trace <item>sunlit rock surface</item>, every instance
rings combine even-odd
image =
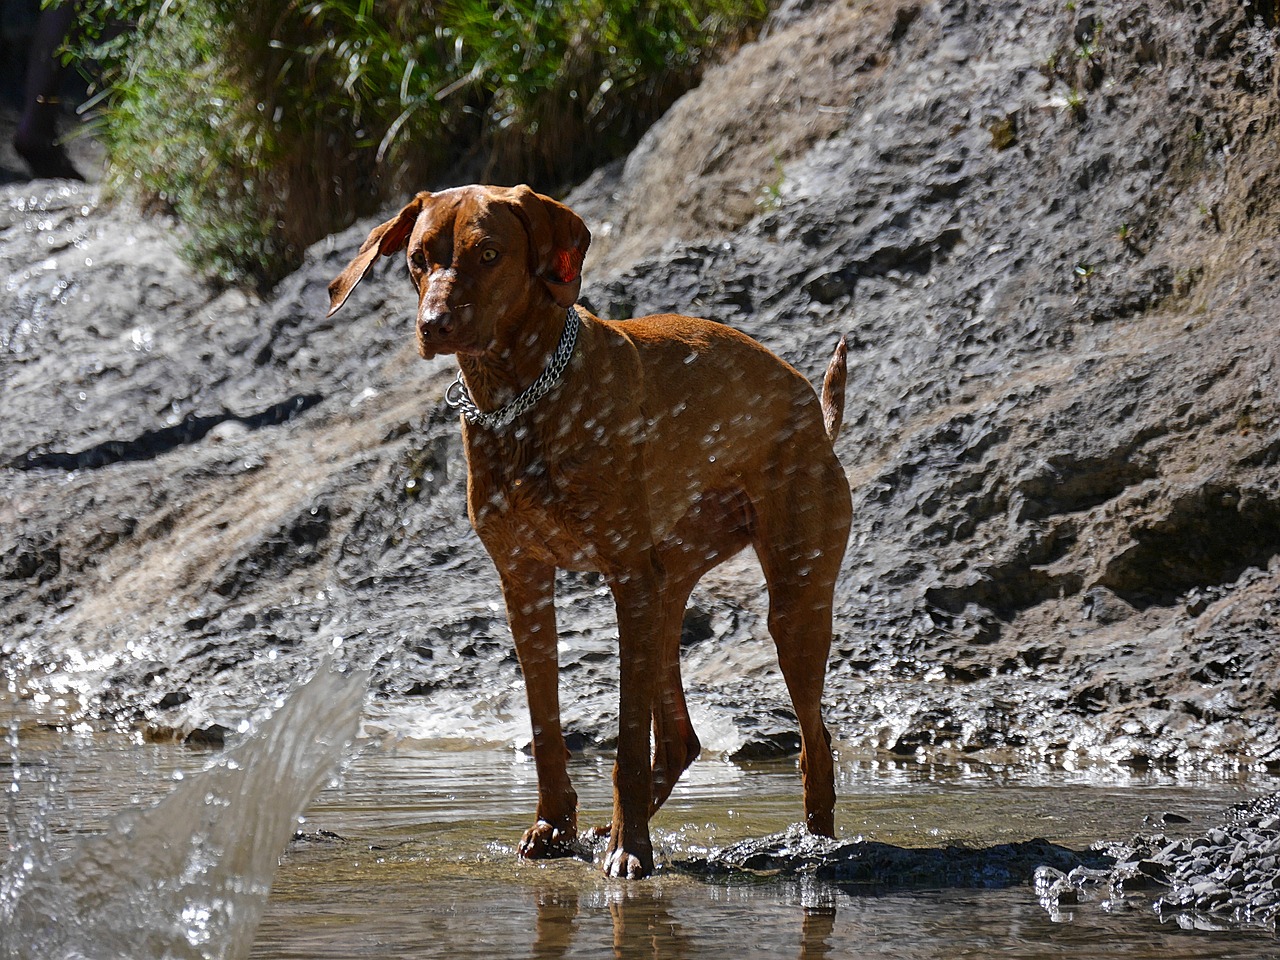
[[[676,309],[740,326],[815,378],[841,333],[850,340],[848,411],[839,447],[857,508],[837,608],[827,704],[838,740],[895,753],[1003,756],[1012,751],[1071,761],[1277,763],[1275,704],[1280,624],[1280,420],[1276,365],[1280,278],[1280,72],[1273,7],[1223,0],[1156,11],[1135,0],[1110,4],[787,3],[773,26],[678,103],[628,160],[601,171],[569,198],[595,231],[583,298],[607,317]],[[441,401],[455,366],[415,357],[403,263],[386,262],[338,317],[326,320],[325,286],[368,232],[367,222],[315,246],[304,267],[264,298],[204,286],[179,259],[180,226],[102,203],[92,187],[32,184],[0,187],[0,483],[0,631],[5,671],[52,717],[107,719],[167,737],[234,723],[328,651],[374,672],[374,721],[402,735],[525,741],[523,694],[492,568],[465,519],[459,425]],[[766,630],[761,575],[747,556],[712,573],[694,595],[683,656],[691,703],[721,752],[790,750],[792,722]],[[559,583],[563,712],[576,746],[610,745],[616,707],[615,625],[606,588],[577,574]]]

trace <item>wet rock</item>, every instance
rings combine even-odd
[[[1144,818],[1144,822],[1153,825],[1173,825],[1186,824],[1191,822],[1189,818],[1177,813],[1169,811],[1165,811]]]
[[[1155,860],[1146,859],[1117,865],[1115,874],[1112,879],[1117,888],[1124,893],[1157,889],[1169,886],[1169,871],[1166,865]]]
[[[299,830],[295,832],[291,842],[298,844],[342,844],[348,842],[348,838],[327,829],[317,829],[310,831]]]
[[[805,875],[840,885],[857,886],[909,887],[924,886],[992,888],[1028,882],[1041,871],[1051,869],[1060,877],[1065,869],[1079,870],[1084,863],[1103,863],[1102,857],[1070,850],[1043,840],[997,845],[981,849],[953,846],[938,848],[907,848],[865,840],[839,841],[810,835],[798,824],[783,833],[743,841],[702,856],[676,862],[676,869],[709,877],[742,874],[793,876]]]
[[[730,759],[737,761],[765,760],[797,755],[800,751],[801,743],[798,733],[793,730],[781,730],[768,733],[753,731],[750,735],[750,739],[730,755]]]
[[[1077,903],[1089,884],[1104,885],[1117,896],[1149,897],[1156,912],[1198,928],[1224,929],[1243,924],[1274,929],[1280,906],[1280,858],[1276,856],[1277,834],[1261,825],[1271,820],[1280,800],[1280,793],[1234,806],[1224,813],[1222,825],[1214,826],[1200,836],[1168,841],[1164,836],[1135,836],[1131,841],[1100,844],[1100,849],[1115,859],[1114,865],[1086,876],[1071,872],[1065,882],[1048,874],[1044,892],[1039,893],[1043,905],[1051,912],[1060,905]],[[1076,899],[1062,900],[1068,889],[1076,891]]]
[[[183,691],[170,691],[162,696],[156,705],[159,709],[164,710],[179,706],[190,701],[191,695]]]
[[[194,745],[223,747],[231,730],[220,724],[215,723],[207,726],[193,728],[185,734],[183,742]]]

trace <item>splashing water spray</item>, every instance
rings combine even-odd
[[[38,957],[97,960],[137,957],[225,960],[248,957],[281,854],[294,832],[299,815],[341,759],[346,745],[355,739],[368,677],[363,671],[340,675],[326,662],[247,737],[204,770],[186,777],[154,807],[117,814],[105,833],[79,841],[69,855],[54,859],[46,829],[39,821],[22,831],[16,813],[16,796],[23,788],[15,711],[8,734],[12,771],[6,808],[10,855],[0,871],[0,960],[34,960]],[[11,702],[16,702],[16,680],[6,677]]]

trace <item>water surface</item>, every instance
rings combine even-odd
[[[330,830],[343,840],[295,844],[282,866],[252,954],[254,958],[425,957],[896,957],[1121,957],[1144,958],[1274,957],[1277,943],[1264,931],[1206,933],[1161,923],[1149,910],[1082,906],[1067,922],[1051,920],[1028,885],[1007,889],[843,890],[792,878],[705,882],[671,866],[712,846],[783,830],[800,816],[800,791],[794,760],[741,766],[722,760],[699,761],[654,822],[660,874],[639,884],[610,880],[584,862],[519,863],[513,847],[530,820],[536,782],[532,762],[511,750],[385,750],[362,758],[308,811],[306,831]],[[1209,825],[1226,805],[1278,786],[1265,775],[1130,775],[1115,769],[1078,772],[864,760],[841,765],[839,833],[912,847],[960,844],[981,847],[1038,837],[1082,850],[1099,837],[1122,838],[1148,828],[1143,818],[1168,812],[1189,818],[1188,833]],[[608,757],[584,757],[571,767],[582,802],[582,824],[605,823],[610,807]]]
[[[713,758],[697,762],[653,824],[660,872],[644,882],[605,879],[594,864],[571,860],[519,863],[514,846],[529,823],[537,787],[532,761],[517,751],[490,746],[420,743],[365,745],[310,806],[278,870],[249,954],[252,958],[617,957],[866,957],[1153,958],[1274,957],[1278,945],[1267,931],[1197,931],[1161,923],[1147,907],[1085,905],[1056,921],[1040,907],[1029,884],[1006,889],[830,887],[806,879],[765,877],[709,882],[682,872],[673,864],[711,848],[785,829],[800,816],[800,788],[794,760],[744,765]],[[1038,837],[1080,850],[1099,837],[1121,839],[1146,828],[1144,818],[1169,812],[1192,822],[1166,831],[1193,833],[1210,825],[1226,805],[1278,788],[1276,779],[1260,773],[1134,773],[1111,767],[1076,772],[1029,766],[951,765],[845,758],[840,767],[839,833],[909,847],[964,844],[979,848]],[[15,823],[42,817],[54,845],[67,850],[111,826],[119,810],[153,803],[181,777],[188,782],[216,755],[183,747],[137,743],[131,738],[24,731],[19,756],[24,788],[10,815]],[[582,824],[605,823],[610,808],[608,755],[576,757],[571,768],[582,802]]]

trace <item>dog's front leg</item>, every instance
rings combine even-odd
[[[539,794],[535,824],[525,833],[519,848],[520,857],[532,859],[571,855],[576,831],[577,797],[567,774],[567,752],[562,733],[558,696],[558,645],[554,608],[554,567],[531,561],[507,561],[499,565],[508,619],[524,677],[533,735],[533,751],[538,778]]]
[[[648,824],[651,802],[651,759],[650,728],[656,676],[659,664],[657,647],[664,576],[653,550],[646,550],[631,569],[610,577],[619,623],[620,695],[618,748],[614,772],[614,813],[604,865],[606,875],[634,879],[650,875],[654,866]]]

